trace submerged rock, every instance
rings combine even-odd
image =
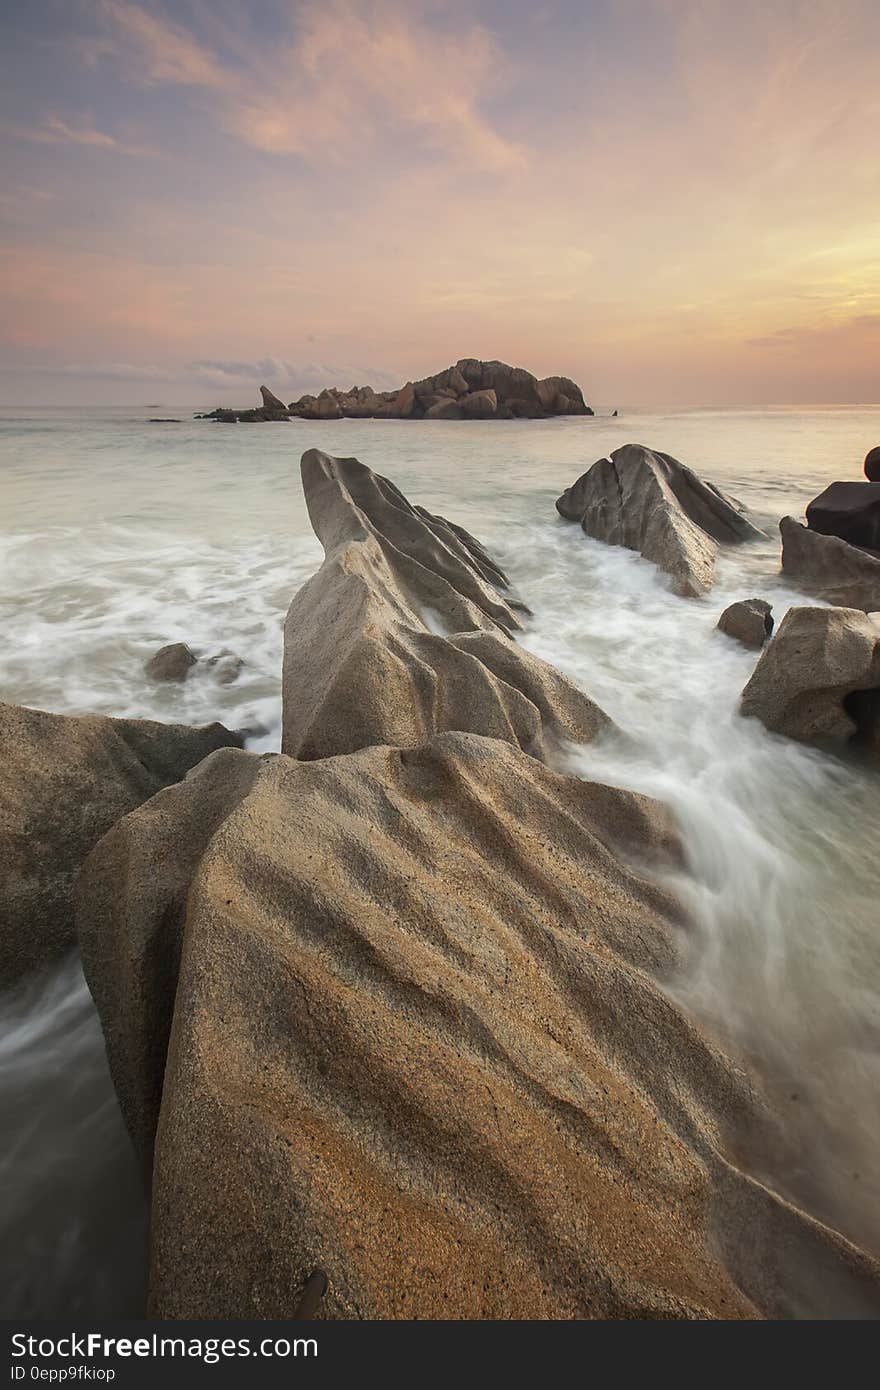
[[[161,682],[183,682],[199,667],[199,671],[208,670],[219,684],[229,684],[235,681],[246,664],[237,654],[226,648],[209,657],[199,658],[186,643],[176,643],[161,647],[145,665],[146,674],[153,680]]]
[[[174,643],[163,646],[145,663],[145,671],[148,677],[158,682],[177,682],[186,680],[198,659],[186,643]]]
[[[880,610],[880,558],[833,536],[827,536],[808,528],[791,516],[780,521],[782,541],[782,570],[797,588],[833,604],[869,612]]]
[[[671,456],[631,443],[614,451],[610,458],[600,459],[556,501],[557,510],[566,519],[578,521],[590,537],[638,551],[670,576],[676,593],[688,597],[700,596],[712,586],[717,544],[734,544],[759,538],[763,535],[746,517],[739,505]]]
[[[758,718],[771,730],[802,741],[850,743],[862,732],[862,720],[873,721],[874,692],[880,691],[880,623],[857,609],[804,607],[789,609],[774,639],[762,655],[742,695],[741,713]]]
[[[312,525],[326,552],[323,565],[292,600],[285,626],[283,693],[283,751],[301,758],[317,758],[383,743],[409,748],[422,744],[440,730],[463,729],[516,743],[542,758],[562,739],[585,743],[611,724],[602,711],[563,675],[513,642],[523,607],[510,594],[506,578],[481,545],[463,529],[410,504],[394,485],[354,459],[338,459],[311,449],[302,458],[303,485]]]
[[[736,602],[726,608],[718,621],[717,629],[748,647],[757,649],[761,648],[773,631],[774,623],[771,606],[767,601],[759,598],[753,598]]]
[[[653,981],[670,967],[682,921],[679,904],[628,863],[678,863],[679,849],[667,813],[647,798],[554,773],[508,742],[453,732],[408,752],[382,745],[308,763],[222,752],[116,827],[90,857],[79,885],[86,970],[101,1010],[113,1075],[142,1152],[155,1136],[150,1314],[157,1317],[289,1318],[311,1269],[329,1275],[326,1316],[352,1318],[775,1317],[876,1307],[876,1265],[737,1166],[726,1143],[772,1129],[752,1087]]]
[[[240,738],[219,724],[198,728],[95,716],[65,716],[0,703],[0,862],[3,872],[3,926],[0,935],[0,986],[7,986],[32,969],[52,961],[74,942],[72,880],[83,859],[114,822],[170,783],[178,781],[205,756],[222,746],[240,746]]]
[[[244,660],[235,653],[228,649],[223,649],[218,653],[205,659],[204,665],[211,673],[218,684],[230,684],[236,681],[246,664]]]

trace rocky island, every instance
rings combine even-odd
[[[277,422],[291,419],[324,420],[347,418],[470,420],[527,418],[538,419],[558,416],[593,415],[593,410],[586,404],[580,387],[564,375],[539,379],[526,370],[501,362],[464,358],[443,371],[417,381],[408,381],[397,390],[376,392],[371,386],[352,386],[348,391],[329,386],[316,395],[305,395],[287,405],[265,386],[261,386],[262,406],[243,410],[221,408],[197,417],[227,423]]]

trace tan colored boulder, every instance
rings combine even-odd
[[[536,388],[539,400],[548,414],[577,414],[581,415],[589,413],[581,391],[575,382],[568,378],[560,376],[554,376],[537,381]]]
[[[564,518],[579,521],[584,531],[597,539],[638,551],[671,577],[675,592],[686,597],[699,597],[712,586],[718,543],[739,543],[763,536],[748,520],[739,505],[670,456],[632,443],[616,450],[610,458],[600,459],[557,500],[556,508]]]
[[[782,567],[786,576],[798,589],[836,605],[857,608],[868,613],[880,609],[880,558],[854,546],[834,536],[827,536],[809,529],[792,517],[784,517],[780,523],[782,542]]]
[[[150,679],[159,682],[180,682],[186,680],[197,661],[197,657],[186,643],[174,643],[163,646],[145,663],[145,672]]]
[[[772,642],[766,648],[742,694],[741,713],[758,718],[771,730],[799,740],[848,744],[859,738],[863,718],[872,723],[880,684],[880,622],[857,609],[804,607],[789,609]]]
[[[339,419],[342,414],[340,403],[335,393],[331,389],[326,389],[319,394],[316,402],[315,409],[318,419]]]
[[[877,1264],[773,1192],[764,1175],[776,1137],[755,1089],[654,982],[670,968],[683,924],[678,904],[629,863],[666,867],[680,856],[669,818],[649,799],[554,773],[510,744],[456,732],[410,752],[382,746],[312,763],[224,752],[112,831],[83,870],[79,900],[96,916],[87,968],[101,1008],[114,1077],[126,1076],[129,1104],[147,1127],[164,1073],[153,1173],[150,1314],[160,1318],[290,1318],[311,1270],[326,1270],[330,1287],[321,1313],[330,1318],[726,1318],[869,1315],[878,1311]],[[755,1154],[763,1180],[751,1178],[739,1154]],[[163,1067],[171,997],[174,1018]]]
[[[416,401],[414,388],[412,382],[407,382],[400,390],[392,408],[394,414],[402,418],[408,418],[412,415],[415,408]]]
[[[2,923],[0,930],[0,987],[9,986],[28,971],[50,962],[73,944],[74,932],[71,895],[73,878],[83,859],[114,822],[170,783],[180,780],[196,764],[216,748],[241,744],[241,739],[218,723],[202,728],[92,716],[66,716],[0,703],[0,865],[2,869]]]
[[[463,413],[462,408],[457,398],[443,394],[438,396],[428,407],[425,412],[425,419],[436,420],[457,420],[462,418]]]
[[[491,418],[497,413],[497,398],[494,390],[482,390],[462,396],[459,402],[465,417],[475,419]]]
[[[518,743],[538,757],[546,757],[561,739],[585,743],[610,724],[605,714],[559,672],[511,641],[523,606],[510,597],[505,576],[467,532],[410,505],[395,486],[354,459],[338,459],[311,449],[302,458],[303,485],[312,525],[325,549],[324,564],[293,599],[286,622],[283,688],[283,750],[300,758],[317,758],[382,742],[413,748],[444,729],[465,729]]]
[[[772,633],[774,625],[771,606],[767,601],[759,598],[752,598],[735,602],[725,609],[718,621],[717,628],[746,647],[760,649]]]
[[[446,375],[447,379],[446,383],[454,391],[457,396],[462,396],[468,394],[469,390],[468,384],[464,377],[457,367],[451,367]]]

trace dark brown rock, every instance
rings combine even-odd
[[[276,396],[263,384],[260,388],[264,410],[269,414],[281,418],[287,418],[289,413],[288,409],[280,399]]]
[[[218,723],[202,728],[91,716],[64,716],[0,703],[0,861],[2,865],[3,925],[0,934],[0,987],[8,986],[28,971],[48,963],[73,944],[72,882],[81,862],[114,822],[170,783],[180,780],[200,760],[219,747],[240,745],[241,739]]]
[[[718,629],[746,646],[755,649],[760,649],[773,631],[774,623],[770,604],[759,597],[736,602],[724,610],[717,624]]]
[[[835,536],[852,545],[880,553],[880,482],[857,482],[839,481],[832,484],[807,506],[806,515],[808,528],[820,534]]]
[[[868,451],[864,463],[864,472],[869,481],[875,483],[880,483],[880,445]]]
[[[197,661],[197,657],[186,643],[174,643],[163,646],[146,662],[145,671],[148,677],[158,682],[177,682],[186,680]]]

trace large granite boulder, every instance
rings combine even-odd
[[[734,544],[759,538],[764,534],[751,524],[739,505],[671,456],[632,443],[615,450],[610,458],[600,459],[556,500],[557,511],[566,519],[578,521],[587,534],[608,543],[636,550],[670,576],[675,592],[687,597],[701,596],[713,585],[717,544]]]
[[[466,418],[477,419],[490,418],[497,413],[498,405],[496,393],[493,389],[470,392],[459,398],[459,404],[463,413]]]
[[[792,517],[784,517],[780,523],[782,542],[782,569],[787,578],[799,589],[833,604],[861,609],[866,612],[880,611],[880,556],[873,555],[834,536],[827,536],[808,528]]]
[[[202,728],[93,716],[66,716],[0,703],[0,863],[2,867],[2,926],[0,930],[0,987],[6,987],[33,969],[48,963],[70,947],[74,939],[72,880],[82,861],[113,823],[170,783],[176,782],[212,751],[225,746],[240,746],[241,739],[218,723]]]
[[[425,410],[425,419],[430,420],[434,419],[443,420],[460,420],[463,416],[462,408],[457,399],[445,396],[441,396]]]
[[[292,600],[285,627],[283,694],[283,751],[301,758],[323,757],[381,743],[413,748],[441,730],[463,729],[516,743],[543,758],[561,741],[587,742],[610,723],[600,709],[560,673],[514,643],[523,606],[511,596],[504,574],[469,533],[409,503],[394,485],[354,459],[338,459],[311,449],[302,458],[303,487],[313,527],[325,550],[324,564]]]
[[[717,629],[749,648],[760,649],[773,631],[774,623],[771,606],[767,601],[759,598],[751,598],[733,603],[724,610],[717,624]]]
[[[741,713],[759,718],[769,729],[799,740],[849,744],[861,735],[871,740],[880,684],[880,621],[854,608],[791,608],[784,618],[773,641],[767,646],[742,694]]]
[[[861,482],[839,481],[833,483],[808,505],[806,512],[807,525],[809,529],[824,535],[836,536],[854,546],[873,551],[880,560],[880,482]]]
[[[115,829],[94,852],[80,877],[81,937],[126,1114],[148,1149],[161,1087],[153,1173],[150,1313],[159,1318],[289,1318],[314,1268],[329,1275],[324,1315],[347,1318],[772,1317],[877,1313],[878,1266],[775,1193],[763,1175],[778,1139],[755,1090],[654,981],[670,967],[683,923],[679,905],[630,862],[666,868],[680,856],[668,816],[649,799],[553,772],[510,743],[454,732],[407,751],[381,745],[309,763],[223,752]],[[746,1150],[762,1173],[756,1181],[739,1155]]]

